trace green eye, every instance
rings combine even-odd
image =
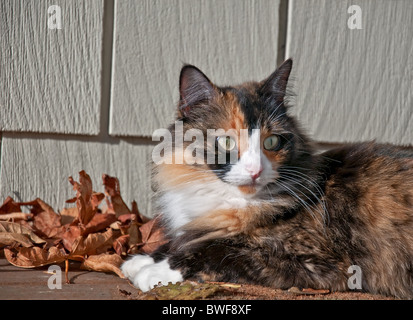
[[[272,135],[268,137],[263,141],[263,145],[266,150],[273,150],[279,148],[280,144],[280,137],[276,135]]]
[[[235,138],[234,140],[232,137],[226,136],[222,136],[217,138],[217,141],[220,148],[225,151],[228,152],[232,151],[236,146]]]

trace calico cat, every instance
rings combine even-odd
[[[122,271],[140,290],[147,291],[159,282],[163,284],[190,279],[256,284],[283,289],[295,287],[349,291],[349,270],[360,270],[359,287],[366,292],[389,295],[401,298],[413,298],[413,151],[405,148],[371,142],[348,145],[321,153],[315,152],[311,142],[302,131],[296,121],[288,112],[286,87],[292,66],[292,59],[288,59],[264,81],[247,83],[237,86],[220,87],[215,85],[196,67],[188,65],[183,67],[180,77],[180,99],[176,118],[182,123],[183,133],[195,128],[207,136],[214,129],[224,129],[225,135],[219,135],[219,130],[213,131],[213,139],[205,139],[197,144],[204,146],[204,153],[192,149],[199,161],[192,163],[162,163],[154,165],[153,174],[158,208],[170,241],[151,255],[137,255],[123,264]],[[175,143],[168,152],[174,155],[195,141],[188,139],[180,148]],[[174,138],[177,134],[176,124],[168,128]],[[212,151],[215,161],[207,162]],[[239,139],[242,131],[247,139]],[[223,154],[225,161],[217,161]]]

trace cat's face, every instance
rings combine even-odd
[[[184,142],[183,148],[195,145],[203,151],[197,154],[198,161],[192,164],[184,163],[203,174],[208,171],[227,184],[237,187],[244,195],[254,196],[279,177],[279,167],[293,162],[297,149],[303,148],[304,139],[297,128],[293,119],[287,115],[287,109],[284,103],[286,87],[292,64],[292,60],[287,60],[268,78],[261,82],[252,82],[232,87],[219,87],[215,85],[198,69],[192,66],[186,66],[182,69],[180,79],[180,100],[177,120],[182,121],[184,133],[194,130],[203,134],[204,138],[196,144],[194,139]],[[193,154],[198,151],[192,148]]]

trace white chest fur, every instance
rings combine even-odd
[[[163,214],[172,230],[176,230],[195,218],[211,212],[215,210],[234,208],[242,208],[248,205],[249,199],[234,186],[231,186],[217,179],[212,181],[201,180],[192,182],[164,192],[158,200]]]

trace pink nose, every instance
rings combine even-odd
[[[262,169],[261,167],[258,172],[252,173],[251,172],[251,177],[253,180],[254,181],[261,175]]]

